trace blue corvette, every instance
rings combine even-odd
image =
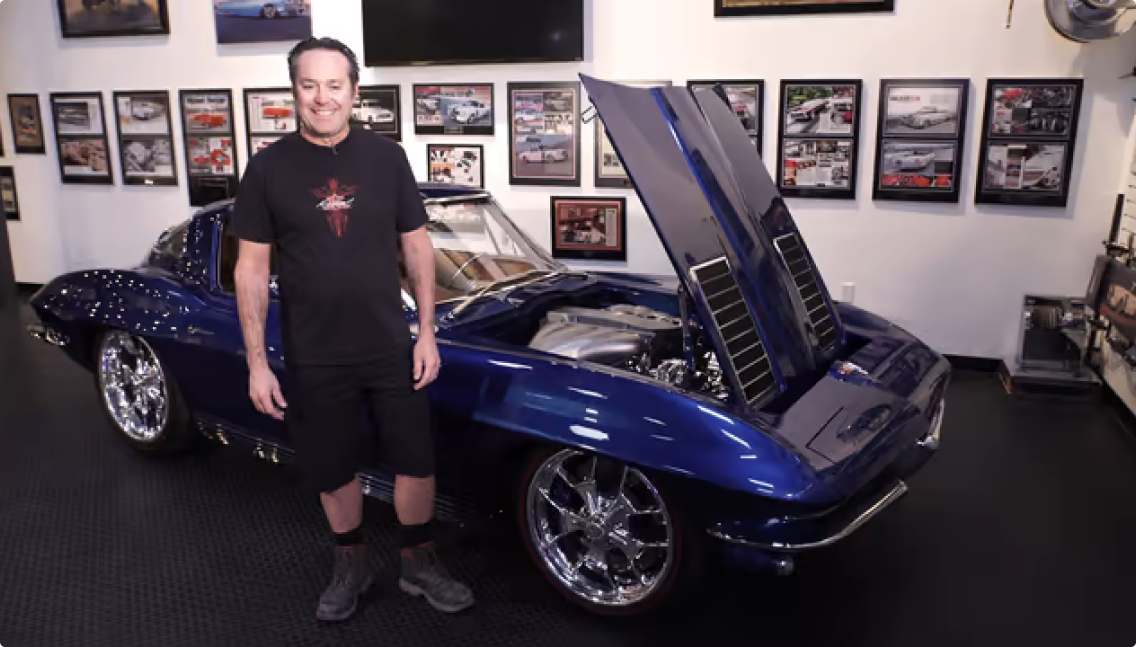
[[[504,512],[514,518],[533,563],[566,598],[598,614],[640,613],[694,586],[710,558],[739,560],[787,574],[800,554],[841,540],[906,493],[906,482],[937,450],[950,367],[942,356],[887,320],[831,298],[803,238],[736,116],[719,93],[675,87],[631,88],[582,76],[585,86],[676,270],[667,277],[576,271],[561,264],[517,228],[488,193],[445,185],[421,184],[436,253],[438,343],[445,367],[430,390],[439,432],[439,516],[459,519]],[[183,450],[202,434],[280,463],[292,458],[287,430],[251,405],[233,282],[237,243],[227,230],[231,204],[222,201],[164,232],[140,267],[72,272],[54,279],[31,299],[39,320],[31,331],[90,369],[109,419],[124,441],[147,453]],[[393,481],[379,454],[362,480],[368,495],[390,500]],[[270,362],[284,374],[276,303],[267,315]],[[416,332],[415,298],[403,289],[407,325]]]

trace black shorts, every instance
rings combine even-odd
[[[379,462],[399,475],[423,478],[434,475],[433,436],[427,391],[413,389],[413,365],[411,352],[386,360],[350,365],[289,367],[288,374],[286,421],[294,442],[297,460],[306,482],[320,492],[330,492],[350,482],[358,471],[366,467],[373,448],[379,448]]]

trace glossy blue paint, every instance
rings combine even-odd
[[[828,351],[812,347],[800,324],[800,307],[773,250],[752,193],[728,187],[722,172],[732,164],[705,132],[687,123],[671,131],[691,142],[686,151],[658,147],[659,163],[634,152],[636,181],[648,196],[654,220],[678,269],[678,276],[647,277],[615,272],[573,272],[556,261],[504,217],[497,223],[505,234],[532,248],[522,256],[543,272],[523,283],[478,297],[456,315],[457,298],[437,304],[438,343],[445,367],[429,392],[438,425],[439,495],[446,500],[479,499],[494,509],[513,505],[494,496],[517,477],[527,450],[542,445],[572,446],[633,463],[662,483],[700,529],[727,534],[736,547],[748,542],[816,541],[848,524],[894,482],[917,470],[933,451],[917,444],[928,435],[950,371],[944,358],[886,320],[848,304],[830,303],[841,322],[841,343]],[[291,441],[283,425],[255,411],[248,399],[242,337],[234,297],[223,281],[228,201],[206,207],[184,223],[163,234],[145,263],[132,269],[70,272],[45,285],[30,301],[43,327],[59,334],[63,351],[90,368],[99,331],[117,327],[145,337],[161,356],[204,431],[288,456]],[[773,405],[749,406],[734,394],[721,399],[626,370],[550,354],[527,346],[549,309],[571,304],[602,307],[623,302],[679,315],[679,286],[689,266],[714,255],[727,254],[757,299],[750,303],[777,351],[787,387]],[[270,366],[280,374],[287,399],[288,375],[281,349],[278,303],[271,302],[267,327]],[[491,201],[485,192],[423,183],[424,200]],[[656,194],[641,185],[658,186],[661,171],[677,186],[675,212],[660,207]],[[381,463],[367,473],[379,496],[389,496],[389,474]],[[693,172],[685,159],[699,150],[711,166]],[[705,311],[694,311],[690,323],[693,333],[705,334]],[[722,192],[709,196],[698,178],[717,177]],[[624,134],[621,153],[646,143]],[[418,329],[414,307],[406,308],[408,327]],[[695,232],[712,227],[713,237]]]

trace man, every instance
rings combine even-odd
[[[434,335],[434,273],[432,244],[424,227],[427,217],[408,161],[400,145],[378,134],[349,126],[350,113],[358,91],[358,62],[349,47],[327,38],[302,41],[289,54],[288,63],[300,128],[251,157],[236,199],[231,228],[241,242],[235,274],[239,312],[247,351],[250,396],[258,411],[286,421],[295,441],[298,462],[308,483],[318,492],[337,545],[333,576],[317,605],[317,618],[340,621],[352,615],[372,582],[361,534],[362,492],[356,473],[365,448],[366,426],[357,424],[365,409],[380,433],[385,457],[396,472],[395,501],[402,543],[400,588],[411,595],[422,595],[438,609],[454,613],[474,603],[469,589],[449,577],[435,555],[430,533],[434,497],[433,450],[426,390],[441,368]],[[268,302],[270,251],[275,245],[280,258],[279,288],[285,359],[289,380],[287,401],[266,360],[264,328]],[[398,256],[401,248],[421,324],[414,344],[403,314]]]

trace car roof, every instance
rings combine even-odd
[[[465,197],[470,197],[487,194],[485,190],[476,188],[437,182],[417,182],[417,186],[423,199]],[[199,209],[198,214],[206,214],[226,209],[235,202],[235,198],[230,197],[207,204]]]

